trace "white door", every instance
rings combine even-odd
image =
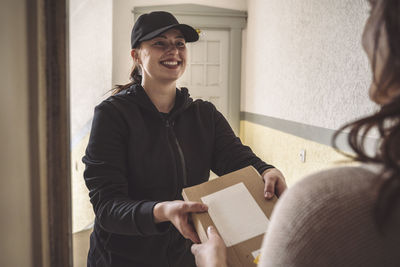
[[[229,120],[228,113],[228,78],[229,56],[229,31],[225,30],[201,30],[199,41],[188,44],[188,58],[186,71],[178,82],[178,86],[188,88],[190,94],[193,99],[202,99],[212,102],[221,113]]]

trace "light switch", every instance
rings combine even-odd
[[[300,161],[304,163],[306,159],[306,153],[305,149],[301,149],[299,154],[300,158]]]

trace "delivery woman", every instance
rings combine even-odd
[[[131,38],[132,55],[134,66],[131,75],[132,83],[115,88],[114,94],[96,107],[88,146],[83,161],[86,165],[84,176],[96,217],[93,232],[91,236],[88,266],[195,266],[194,258],[190,251],[191,244],[200,241],[189,220],[190,212],[203,212],[207,210],[207,206],[201,203],[183,202],[181,195],[182,188],[202,183],[208,180],[210,169],[218,175],[222,175],[250,165],[254,166],[262,175],[265,182],[265,197],[269,198],[284,191],[286,187],[283,176],[280,171],[262,161],[236,137],[226,120],[213,104],[199,100],[193,101],[186,88],[176,89],[176,81],[184,74],[187,58],[186,43],[197,41],[199,37],[195,29],[185,24],[180,24],[172,14],[165,12],[153,12],[139,17],[133,28]]]

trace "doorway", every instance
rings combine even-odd
[[[127,82],[131,65],[130,48],[125,46],[129,44],[129,36],[125,33],[118,33],[123,27],[115,23],[115,1],[79,0],[69,0],[70,41],[69,46],[70,53],[71,137],[71,173],[72,207],[73,257],[74,266],[83,266],[86,261],[89,244],[89,236],[92,230],[94,216],[83,177],[84,166],[81,160],[86,148],[89,137],[94,107],[110,95],[110,90],[114,85]],[[246,12],[195,5],[170,5],[166,6],[135,7],[130,15],[130,20],[123,20],[124,25],[132,26],[132,22],[142,13],[146,13],[153,9],[169,11],[175,15],[180,22],[192,25],[200,30],[200,38],[199,42],[191,44],[188,49],[190,54],[188,68],[179,83],[180,86],[188,87],[192,96],[196,98],[200,98],[214,103],[229,121],[236,133],[239,134],[240,96],[240,74],[241,32],[246,22]],[[117,34],[124,35],[126,42],[116,42],[110,37]],[[115,78],[120,75],[121,79]]]

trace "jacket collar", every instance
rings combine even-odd
[[[148,110],[159,114],[159,112],[148,96],[144,89],[141,85],[137,84],[133,84],[131,87],[126,90],[125,94],[132,96],[131,99],[140,106]],[[176,95],[175,104],[168,117],[172,120],[186,109],[192,104],[193,100],[190,96],[187,88],[183,87],[180,89],[176,88]]]

